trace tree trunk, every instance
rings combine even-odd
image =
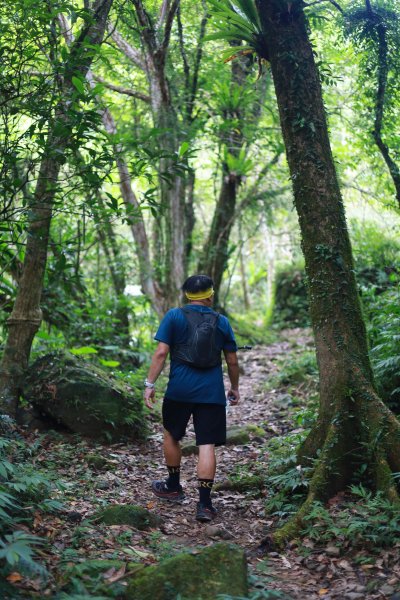
[[[288,3],[277,0],[256,0],[265,33],[265,39],[275,87],[302,238],[302,245],[309,284],[310,310],[315,340],[320,379],[320,408],[318,420],[299,452],[299,462],[309,465],[315,460],[307,499],[296,515],[273,536],[277,544],[295,536],[314,499],[325,499],[350,483],[361,463],[368,462],[368,474],[376,489],[384,491],[391,499],[399,501],[391,472],[400,470],[400,430],[398,422],[377,396],[368,355],[367,340],[354,273],[351,247],[347,229],[343,205],[330,146],[319,78],[307,30],[301,1]]]
[[[111,280],[113,284],[116,300],[115,318],[118,324],[118,333],[124,344],[128,346],[130,337],[129,316],[129,311],[125,296],[126,281],[125,270],[119,247],[112,224],[106,212],[100,192],[98,192],[97,199],[100,211],[93,206],[93,209],[99,240],[106,258],[107,265],[110,272]]]
[[[65,76],[60,94],[61,98],[55,110],[55,120],[48,125],[50,129],[43,158],[40,167],[36,188],[30,207],[27,235],[27,243],[23,269],[13,310],[7,322],[9,328],[8,335],[0,367],[0,409],[16,418],[23,373],[27,368],[33,339],[40,326],[42,315],[40,303],[47,257],[47,252],[50,226],[54,201],[57,190],[57,183],[65,149],[71,141],[73,133],[73,122],[68,113],[68,100],[76,91],[72,81],[72,76],[85,77],[95,54],[87,49],[92,45],[96,45],[102,42],[108,15],[113,0],[99,0],[95,5],[89,19],[84,25],[76,41],[71,48],[65,67]],[[61,129],[62,134],[55,132]]]
[[[209,234],[203,249],[203,254],[199,262],[198,271],[206,274],[214,280],[214,305],[219,306],[219,296],[223,275],[227,266],[229,255],[229,241],[232,228],[235,222],[235,212],[238,192],[242,178],[240,174],[234,170],[230,169],[226,161],[222,162],[222,176],[220,192],[215,209]],[[238,158],[245,140],[242,128],[243,110],[238,107],[232,110],[227,110],[223,116],[226,121],[231,120],[233,124],[227,135],[223,129],[220,142],[225,150],[234,158]],[[231,72],[231,85],[244,87],[250,66],[247,58],[232,63]],[[241,42],[232,42],[232,45],[237,45]]]
[[[374,140],[384,159],[387,166],[395,187],[397,201],[400,207],[400,169],[392,157],[388,145],[383,141],[382,134],[382,129],[384,114],[387,85],[389,67],[388,60],[388,45],[386,35],[386,28],[384,23],[380,22],[376,25],[376,29],[378,40],[378,68],[377,73],[378,77],[375,107],[375,115],[374,128],[372,133]],[[374,15],[370,6],[371,20],[373,20]]]
[[[240,268],[241,280],[243,295],[243,300],[245,311],[250,311],[250,302],[247,284],[247,280],[245,264],[245,259],[243,249],[243,245],[242,224],[240,216],[238,222],[238,231],[240,244],[239,253],[239,260]]]
[[[121,195],[128,212],[133,210],[133,216],[130,220],[130,227],[136,246],[137,255],[139,266],[139,273],[140,281],[143,292],[147,295],[151,302],[153,307],[159,316],[162,317],[167,309],[165,305],[164,298],[159,283],[156,279],[151,262],[149,243],[141,210],[139,203],[133,189],[132,182],[127,163],[123,155],[121,146],[117,145],[115,149],[117,157],[116,162],[118,170],[119,180],[119,184]],[[117,131],[115,122],[111,113],[107,108],[102,108],[101,111],[103,123],[106,131],[111,135],[116,135]],[[92,77],[88,77],[89,82],[92,83]]]
[[[145,52],[145,70],[149,85],[154,126],[162,131],[157,140],[163,155],[159,160],[158,169],[161,211],[159,216],[164,234],[162,252],[157,258],[160,267],[159,272],[162,279],[160,283],[162,287],[164,311],[180,301],[180,288],[186,276],[186,251],[187,245],[185,235],[187,231],[185,199],[186,195],[186,177],[177,171],[175,160],[181,143],[181,127],[171,100],[170,87],[165,70],[167,53],[170,39],[172,25],[179,6],[179,0],[172,0],[159,23],[164,25],[162,30],[157,31],[141,0],[132,0],[136,10],[136,17],[141,30],[141,36]],[[160,239],[156,245],[159,247]]]

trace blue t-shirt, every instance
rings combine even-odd
[[[185,402],[226,404],[222,367],[221,365],[205,369],[200,369],[172,360],[171,361],[169,380],[165,395],[166,399]],[[168,311],[161,322],[154,339],[167,344],[171,347],[175,344],[182,343],[187,339],[187,321],[182,311],[178,307]],[[237,347],[233,332],[228,320],[225,316],[220,314],[216,334],[216,346],[229,352],[236,352]],[[185,307],[200,312],[213,312],[211,308],[201,305],[194,305],[190,304]]]

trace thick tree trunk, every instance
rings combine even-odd
[[[85,77],[95,54],[88,50],[88,46],[102,43],[106,22],[113,0],[99,0],[94,7],[90,20],[84,25],[78,38],[71,48],[68,61],[65,65],[65,77],[62,88],[61,99],[56,108],[54,122],[50,124],[50,132],[47,140],[45,153],[41,163],[35,192],[30,207],[30,214],[27,231],[27,243],[23,269],[13,310],[8,320],[9,331],[0,367],[0,409],[14,417],[17,416],[18,402],[23,374],[28,364],[33,338],[40,326],[42,316],[40,303],[47,257],[48,240],[54,200],[57,190],[57,183],[65,149],[71,141],[73,125],[68,114],[68,100],[75,91],[72,81],[72,76]],[[53,133],[58,129],[63,131],[62,135]]]
[[[330,146],[319,78],[307,32],[301,1],[286,3],[279,0],[258,0],[257,4],[264,28],[274,82],[302,237],[302,245],[309,284],[310,310],[315,339],[320,379],[320,408],[318,420],[299,453],[299,461],[307,464],[316,459],[307,500],[298,513],[274,537],[278,544],[296,534],[313,500],[327,498],[350,482],[361,462],[368,460],[370,479],[392,499],[398,499],[390,469],[398,471],[400,464],[400,434],[399,423],[376,395],[368,354],[367,339],[354,274],[351,247],[347,229],[343,205]]]

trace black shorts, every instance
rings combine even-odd
[[[217,447],[226,443],[226,410],[225,406],[221,404],[178,402],[164,398],[162,409],[163,423],[164,428],[169,432],[176,441],[180,440],[184,437],[190,417],[193,415],[193,421],[196,438],[196,445],[215,444]]]

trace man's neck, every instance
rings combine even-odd
[[[189,301],[189,305],[199,305],[209,307],[211,307],[212,303],[209,298],[204,300]]]

